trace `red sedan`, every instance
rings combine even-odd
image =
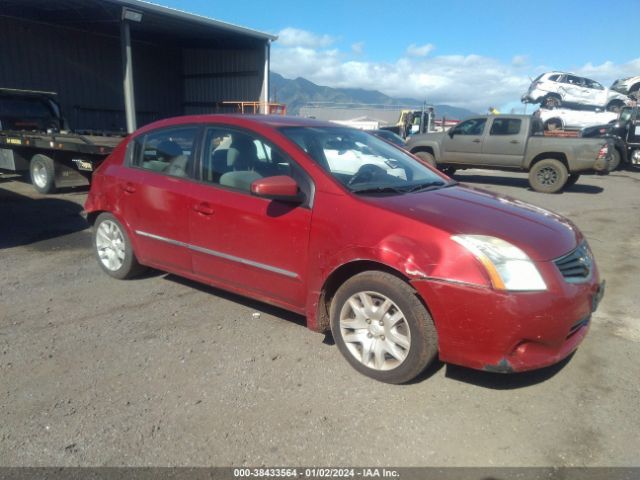
[[[297,118],[253,116],[188,116],[152,123],[126,139],[95,173],[85,208],[94,227],[94,247],[101,268],[115,278],[130,278],[150,266],[288,309],[306,316],[309,329],[331,332],[342,354],[359,371],[382,382],[401,383],[416,377],[437,355],[443,361],[496,372],[524,371],[553,364],[570,355],[584,338],[603,289],[591,251],[579,230],[568,220],[544,209],[460,185],[425,165],[407,153],[367,133],[327,123]]]

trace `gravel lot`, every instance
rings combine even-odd
[[[12,177],[0,177],[0,466],[196,465],[201,466],[263,465],[352,466],[639,466],[638,437],[640,430],[640,171],[622,171],[606,177],[587,177],[561,195],[545,195],[528,190],[525,175],[475,171],[462,172],[457,179],[534,203],[570,217],[586,233],[608,287],[587,339],[573,357],[559,366],[536,372],[506,376],[439,364],[412,385],[394,386],[378,383],[356,373],[341,356],[329,337],[306,330],[303,317],[159,272],[131,281],[116,281],[100,271],[90,249],[90,232],[80,214],[87,190],[70,190],[48,197],[36,195],[31,186]]]

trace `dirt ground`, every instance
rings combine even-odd
[[[361,376],[344,361],[329,337],[306,330],[303,318],[275,308],[159,272],[131,281],[117,281],[101,272],[91,252],[90,231],[80,214],[87,189],[69,190],[53,196],[37,196],[31,186],[8,176],[0,177],[0,466],[190,465],[195,466],[626,466],[639,465],[640,395],[640,172],[619,171],[607,177],[587,177],[560,195],[545,195],[528,190],[525,175],[475,171],[460,172],[458,180],[534,203],[570,217],[586,234],[607,284],[607,293],[593,320],[590,333],[575,355],[558,366],[531,373],[503,376],[438,363],[418,381],[401,387],[381,384]]]

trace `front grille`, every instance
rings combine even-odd
[[[569,283],[579,283],[587,281],[591,276],[593,265],[593,258],[586,244],[582,243],[574,250],[568,254],[554,261],[565,280]]]

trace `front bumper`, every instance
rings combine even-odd
[[[587,283],[569,284],[557,273],[546,292],[501,292],[490,288],[431,279],[412,281],[413,285],[425,301],[433,317],[438,334],[440,360],[480,370],[506,373],[533,370],[557,363],[575,351],[588,332],[592,313],[602,297],[605,285],[599,283],[596,269]],[[547,281],[555,266],[550,262],[544,264],[541,272]]]

